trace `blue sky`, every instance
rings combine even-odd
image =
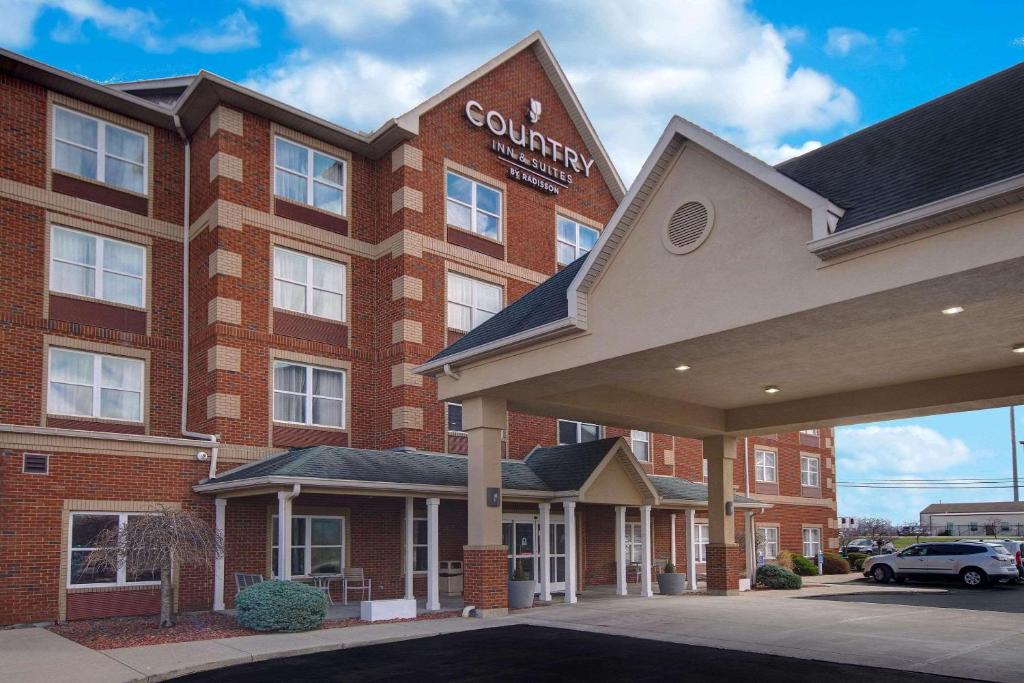
[[[352,128],[368,130],[408,109],[533,30],[543,30],[625,180],[630,182],[670,116],[677,112],[772,163],[812,148],[1024,60],[1024,3],[927,1],[833,3],[797,0],[584,0],[499,2],[495,0],[249,0],[245,2],[116,2],[112,0],[1,0],[0,45],[99,81],[131,80],[185,74],[205,68]],[[842,429],[837,439],[841,479],[859,481],[898,478],[1006,477],[1010,466],[1006,409]],[[840,514],[912,519],[927,501],[1008,498],[1009,490],[887,491],[842,489]]]

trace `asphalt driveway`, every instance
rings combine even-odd
[[[931,581],[908,583],[908,587],[919,588],[942,589],[934,592],[911,592],[888,590],[881,586],[879,591],[854,594],[810,596],[806,599],[834,602],[869,603],[883,605],[901,605],[909,607],[922,607],[1016,614],[1024,614],[1024,585],[1011,584],[997,585],[981,588],[969,588],[947,582]]]
[[[537,626],[513,625],[501,627],[256,663],[183,677],[177,681],[192,683],[334,681],[350,683],[374,681],[510,681],[649,681],[684,680],[695,683],[758,679],[759,683],[788,683],[811,681],[938,683],[963,679],[818,661],[814,661]]]

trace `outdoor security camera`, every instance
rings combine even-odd
[[[196,454],[196,459],[199,461],[204,462],[209,459],[209,454],[205,451],[198,451]]]

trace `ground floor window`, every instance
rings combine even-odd
[[[296,576],[307,576],[319,574],[338,574],[344,565],[344,518],[339,516],[320,516],[292,515],[291,575]],[[279,525],[275,514],[272,519],[272,570],[276,576],[279,563]]]
[[[757,530],[761,543],[763,552],[765,559],[771,560],[776,558],[779,550],[779,527],[762,527]]]
[[[630,563],[642,563],[642,558],[643,544],[641,524],[637,522],[627,522],[625,525],[625,544],[627,561]]]
[[[701,563],[707,562],[707,547],[709,540],[709,532],[707,523],[695,524],[695,537],[694,541],[695,551],[695,561]]]
[[[414,572],[426,572],[428,569],[428,525],[426,517],[413,517],[413,540]]]
[[[815,558],[821,550],[821,530],[817,528],[803,528],[803,553],[806,557]]]
[[[108,530],[119,530],[127,527],[141,514],[88,512],[75,512],[70,514],[69,531],[68,585],[76,587],[98,586],[131,585],[157,583],[160,579],[160,573],[158,569],[129,573],[123,563],[116,569],[105,567],[87,566],[87,560],[90,553],[97,547],[96,542],[99,535]]]

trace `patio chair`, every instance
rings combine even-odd
[[[326,575],[314,575],[312,579],[314,587],[324,592],[328,600],[329,604],[334,604],[330,588],[331,580],[337,577]]]
[[[363,568],[345,568],[341,570],[342,592],[343,604],[348,605],[348,595],[350,591],[359,591],[361,595],[365,595],[365,600],[372,600],[372,580],[366,577]]]
[[[263,582],[264,580],[263,576],[259,574],[235,573],[236,595],[246,588],[252,585]]]

